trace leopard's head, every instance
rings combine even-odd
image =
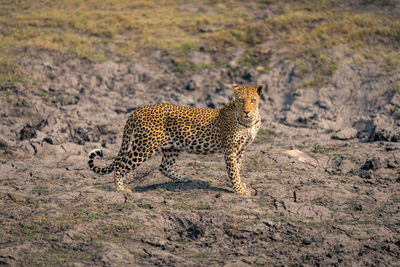
[[[250,127],[256,123],[259,118],[258,108],[260,96],[263,90],[264,86],[259,84],[254,87],[245,85],[241,86],[234,84],[232,86],[234,90],[235,94],[234,107],[235,105],[235,112],[238,122],[242,125],[246,127]]]

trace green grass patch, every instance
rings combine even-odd
[[[261,155],[255,155],[257,156],[250,157],[248,161],[248,168],[252,171],[264,171],[268,169],[267,164],[265,158],[265,156]]]
[[[350,51],[358,51],[370,58],[380,57],[378,50],[384,50],[395,55],[386,59],[383,68],[389,72],[397,68],[400,56],[397,52],[400,45],[400,17],[392,15],[364,10],[362,5],[351,7],[343,0],[302,1],[284,0],[255,0],[251,1],[235,0],[210,1],[210,0],[177,1],[169,0],[160,1],[150,0],[125,1],[121,0],[101,0],[45,1],[23,0],[25,1],[3,1],[0,5],[0,46],[3,51],[31,51],[42,50],[65,51],[81,57],[102,60],[112,57],[129,61],[132,55],[142,55],[157,49],[168,52],[177,57],[174,72],[185,74],[191,74],[210,66],[198,66],[188,63],[186,54],[200,49],[217,54],[232,46],[242,47],[246,49],[246,53],[240,61],[241,67],[260,66],[260,70],[267,71],[272,51],[280,50],[290,60],[299,62],[296,75],[301,79],[305,78],[304,87],[318,87],[329,81],[340,64],[341,57],[332,56],[332,51],[341,46],[345,46]],[[11,60],[18,52],[4,53],[0,61],[0,87],[5,87],[25,79],[18,65]],[[272,39],[277,41],[266,46],[266,41]]]
[[[392,88],[392,91],[395,93],[400,93],[400,86],[396,86]]]
[[[338,146],[326,145],[314,144],[312,148],[312,152],[314,153],[321,154],[329,154],[329,152],[337,150],[339,148]]]
[[[209,255],[207,252],[201,252],[203,253],[198,253],[193,255],[194,258],[201,259],[207,258]]]
[[[39,184],[32,188],[32,193],[39,195],[39,196],[44,195],[48,195],[49,193],[49,189],[51,185],[46,183],[41,183],[43,184]]]
[[[256,139],[255,137],[254,143],[269,143],[273,142],[275,137],[279,135],[275,130],[271,129],[260,129],[257,134]]]
[[[362,51],[366,54],[376,54],[376,51],[383,47],[386,49],[397,49],[400,45],[400,22],[399,17],[357,10],[336,8],[334,1],[298,1],[300,2],[289,1],[291,3],[284,6],[280,15],[272,16],[266,19],[272,32],[276,33],[280,36],[281,42],[281,47],[288,47],[292,52],[292,57],[300,59],[305,59],[307,63],[300,64],[297,72],[299,77],[303,77],[309,73],[311,77],[303,85],[304,87],[321,86],[328,81],[338,67],[338,58],[330,56],[332,50],[341,45],[345,45],[353,51]],[[384,67],[386,71],[392,71],[397,65],[398,59],[389,59]],[[396,58],[400,57],[397,53]]]
[[[241,8],[240,1],[221,1],[217,8],[208,1],[195,1],[186,4],[186,1],[153,1],[141,0],[132,2],[119,0],[93,1],[76,1],[50,1],[45,6],[36,1],[13,2],[9,1],[0,6],[1,15],[0,20],[0,42],[9,46],[26,47],[38,49],[45,49],[70,51],[84,57],[104,56],[105,50],[111,50],[127,57],[135,53],[139,50],[155,48],[186,53],[198,48],[199,44],[210,42],[220,47],[227,45],[256,44],[259,30],[254,23],[249,24],[247,19],[252,17]],[[203,30],[208,27],[212,30]]]
[[[4,55],[0,55],[0,90],[6,90],[11,87],[13,87],[13,84],[17,82],[24,82],[24,76],[22,71],[19,65],[12,60],[8,58]]]

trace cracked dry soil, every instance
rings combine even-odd
[[[35,59],[23,62],[24,69],[43,84],[35,91],[20,85],[4,89],[8,95],[1,100],[0,167],[0,264],[14,266],[39,265],[96,266],[154,265],[189,266],[210,265],[243,266],[271,265],[282,266],[396,266],[400,260],[400,146],[398,142],[398,94],[387,92],[385,85],[397,79],[398,73],[374,76],[374,66],[343,66],[335,75],[333,85],[318,89],[298,89],[290,76],[292,65],[284,65],[268,74],[259,74],[255,69],[231,70],[224,68],[203,71],[195,77],[178,78],[157,54],[134,65],[110,62],[97,63],[42,51]],[[183,154],[177,164],[177,172],[194,176],[194,182],[176,184],[157,171],[161,156],[155,156],[127,177],[126,182],[133,194],[114,193],[112,175],[99,176],[87,169],[87,152],[94,148],[104,148],[106,164],[118,152],[124,123],[132,110],[141,105],[164,102],[203,107],[209,106],[220,107],[232,97],[231,82],[269,85],[261,104],[262,128],[255,142],[246,153],[241,175],[253,196],[247,197],[232,194],[222,155],[203,156]],[[333,126],[336,130],[337,139],[330,130]]]

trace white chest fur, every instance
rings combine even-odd
[[[252,126],[250,130],[250,134],[249,138],[252,140],[254,140],[257,134],[259,127],[259,126],[257,123],[256,125]]]
[[[246,129],[246,133],[245,135],[247,136],[245,144],[246,146],[253,142],[257,134],[260,127],[260,123],[257,123],[251,127]]]

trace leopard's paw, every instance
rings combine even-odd
[[[193,177],[190,175],[182,175],[180,179],[177,181],[181,182],[185,182],[185,183],[189,182],[193,180]]]
[[[239,194],[249,196],[251,195],[249,191],[246,190],[246,184],[242,183],[240,183],[240,186],[235,189],[237,190],[235,190],[237,194]]]
[[[236,193],[241,195],[250,196],[251,195],[249,191],[245,190],[241,190],[243,191],[237,191]]]
[[[132,190],[124,187],[121,187],[116,189],[117,192],[126,193],[132,194]]]

